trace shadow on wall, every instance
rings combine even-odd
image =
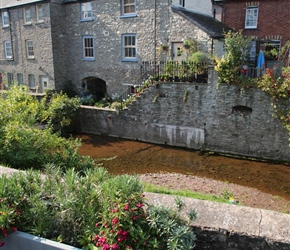
[[[103,80],[99,78],[95,77],[88,77],[83,79],[82,80],[82,87],[83,91],[82,91],[84,96],[91,95],[93,98],[96,103],[104,98],[105,98],[107,90],[106,87],[106,82]]]

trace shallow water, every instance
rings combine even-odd
[[[279,164],[274,164],[263,162],[252,161],[208,154],[208,153],[203,154],[198,151],[195,151],[152,144],[109,137],[105,137],[94,135],[78,134],[74,136],[82,139],[83,144],[79,151],[80,155],[89,155],[94,158],[97,162],[102,162],[107,170],[113,174],[135,174],[172,172],[209,178],[237,184],[256,188],[264,192],[280,196],[290,201],[290,166]]]

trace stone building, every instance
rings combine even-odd
[[[144,1],[138,0],[126,0],[114,1],[110,0],[90,1],[66,0],[1,0],[0,7],[2,20],[0,58],[0,72],[2,72],[2,85],[16,81],[21,84],[27,84],[32,92],[42,93],[46,89],[52,89],[61,90],[66,82],[71,82],[79,94],[89,91],[99,99],[107,93],[112,97],[116,97],[130,85],[135,85],[137,80],[141,77],[140,68],[143,61],[178,60],[176,51],[183,46],[183,41],[188,38],[196,40],[199,45],[199,49],[205,52],[221,54],[223,33],[226,26],[212,17],[209,13],[209,5],[205,5],[203,13],[173,5],[171,1],[165,0]],[[160,52],[160,44],[166,45],[168,50]]]

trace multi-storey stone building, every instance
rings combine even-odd
[[[204,5],[204,13],[189,10],[179,5],[173,5],[167,0],[154,0],[150,1],[134,0],[124,0],[114,1],[110,0],[90,1],[66,0],[1,0],[0,7],[2,20],[0,58],[0,69],[3,85],[16,81],[21,84],[27,84],[32,92],[42,93],[46,89],[62,90],[64,82],[70,81],[80,94],[90,89],[99,99],[107,93],[112,96],[119,94],[129,85],[135,85],[135,81],[140,77],[140,67],[142,61],[177,60],[177,50],[182,46],[185,39],[190,38],[198,41],[200,50],[211,53],[222,53],[222,43],[223,33],[226,27],[209,14],[209,5]],[[168,45],[168,50],[160,53],[159,48],[161,44]]]

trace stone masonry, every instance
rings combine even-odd
[[[160,82],[153,85],[125,110],[118,113],[108,110],[104,110],[83,106],[80,112],[78,129],[82,132],[97,134],[104,134],[160,144],[164,144],[229,154],[280,161],[290,162],[290,152],[287,129],[283,128],[279,120],[273,116],[274,112],[271,102],[270,97],[260,90],[254,88],[248,89],[241,89],[236,86],[224,84],[217,85],[217,76],[213,69],[209,71],[208,84],[202,83],[188,83]]]
[[[120,13],[121,6],[119,1],[91,0],[93,19],[86,21],[80,20],[80,12],[82,1],[53,0],[49,1],[42,0],[32,1],[22,1],[23,4],[17,3],[6,9],[0,6],[1,11],[9,10],[11,25],[7,28],[2,28],[1,42],[11,39],[13,48],[13,60],[8,60],[4,58],[3,46],[0,46],[0,71],[3,75],[3,83],[7,83],[6,73],[13,73],[13,79],[17,82],[17,74],[22,73],[24,85],[28,83],[28,74],[35,75],[36,89],[32,92],[41,92],[45,91],[40,86],[40,79],[44,76],[48,77],[48,89],[62,90],[65,81],[71,81],[79,92],[84,92],[84,79],[100,79],[105,82],[107,92],[111,97],[120,95],[127,87],[126,85],[135,85],[140,76],[140,68],[142,61],[167,60],[172,57],[171,46],[173,42],[181,42],[189,37],[199,42],[200,50],[207,52],[213,50],[217,53],[222,53],[222,41],[213,38],[196,26],[171,10],[172,1],[164,0],[156,0],[156,9],[154,1],[136,1],[136,16],[124,17]],[[122,34],[136,34],[137,42],[137,62],[122,61]],[[94,40],[94,60],[84,60],[82,55],[83,49],[83,36],[92,36]],[[27,60],[25,45],[27,39],[33,40],[35,58]],[[29,26],[23,23],[24,7],[31,7],[32,22]],[[43,22],[36,22],[36,8],[38,4],[43,4],[44,18]],[[170,49],[165,54],[159,55],[158,46],[162,43],[166,43]],[[199,10],[208,14],[210,1],[199,6]]]

